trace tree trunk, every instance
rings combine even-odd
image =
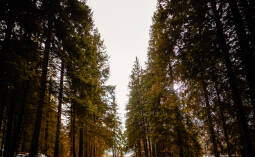
[[[15,122],[13,122],[15,110],[16,102],[18,100],[14,99],[11,99],[10,105],[9,105],[7,109],[8,113],[8,117],[7,124],[6,133],[7,133],[5,138],[4,149],[4,155],[2,156],[6,157],[10,157],[14,155],[11,155],[11,150],[13,139],[13,123]],[[12,98],[13,98],[17,95],[19,95],[15,92],[17,91],[12,91]]]
[[[156,146],[155,144],[156,152],[157,157],[161,157],[160,150],[161,152],[160,148],[160,144],[158,143]]]
[[[150,138],[149,136],[147,139],[149,147],[149,157],[152,157],[152,151]]]
[[[19,116],[18,114],[17,124],[15,128],[15,133],[13,139],[11,151],[11,156],[13,156],[15,152],[17,152],[18,145],[18,141],[20,140],[21,129],[22,127],[23,119],[25,110],[26,100],[27,102],[27,97],[29,86],[29,81],[24,81],[24,85],[23,85],[24,87],[22,88],[23,96],[19,110]]]
[[[80,132],[79,145],[79,157],[83,157],[83,139],[84,141],[83,136],[83,128],[80,128]]]
[[[213,121],[211,115],[210,105],[209,102],[208,93],[206,87],[207,89],[207,86],[205,82],[203,80],[204,79],[202,75],[202,81],[201,82],[204,96],[206,105],[206,112],[208,120],[208,125],[210,134],[210,138],[213,145],[213,152],[215,156],[215,157],[219,157],[219,153],[217,147],[216,137],[213,125]]]
[[[44,53],[42,67],[42,71],[40,83],[41,89],[40,87],[39,96],[39,100],[37,108],[35,125],[31,144],[29,154],[30,157],[35,157],[38,151],[39,141],[41,127],[43,110],[44,104],[45,95],[47,80],[48,66],[50,49],[51,37],[51,23],[49,20],[49,28],[47,38],[47,40],[45,44],[45,48]]]
[[[216,9],[216,4],[215,0],[211,0],[215,21],[217,29],[217,40],[220,47],[223,51],[222,55],[223,55],[227,71],[227,77],[228,75],[231,91],[232,97],[236,111],[238,119],[238,121],[240,129],[240,138],[241,144],[244,150],[241,150],[242,154],[242,156],[247,157],[252,156],[253,153],[252,146],[250,139],[249,131],[247,121],[246,119],[242,101],[239,90],[237,88],[237,79],[232,69],[232,64],[230,60],[229,52],[229,48],[227,44],[226,43],[226,38],[223,32],[223,28],[222,24],[220,20],[220,17]]]
[[[72,153],[73,157],[76,157],[76,150],[75,146],[76,148],[75,142],[76,144],[75,137],[75,126],[76,128],[75,123],[76,119],[75,121],[76,116],[75,115],[75,110],[74,105],[73,103],[71,109],[72,107],[72,112],[71,110],[72,114],[72,117],[71,115],[72,121],[72,125],[71,123],[72,127],[71,125],[72,129]]]
[[[2,134],[1,145],[0,150],[2,151],[4,148],[5,141],[6,127],[6,122],[5,120],[3,124],[4,124],[3,132]]]
[[[0,132],[2,132],[2,129],[3,117],[6,104],[7,100],[6,102],[7,98],[8,88],[2,88],[4,89],[0,89],[2,90],[1,94],[0,105]]]
[[[156,149],[155,144],[156,143],[152,142],[152,156],[155,157],[156,157]]]
[[[49,130],[49,126],[50,112],[49,114],[50,110],[51,97],[52,89],[52,81],[51,78],[49,82],[48,95],[46,115],[46,121],[45,134],[44,139],[45,137],[44,141],[45,140],[44,144],[44,148],[43,150],[44,154],[46,154],[47,156],[48,152],[48,142]]]
[[[85,157],[88,157],[88,138],[87,129],[85,127],[85,138],[86,136],[85,141],[85,147],[84,145],[85,149],[84,152],[85,150],[84,154],[85,152]]]
[[[62,108],[63,92],[63,87],[64,71],[64,64],[63,59],[61,64],[60,85],[59,91],[58,102],[58,108],[57,119],[56,134],[55,149],[54,153],[54,157],[59,157],[59,143],[60,137],[59,139],[60,135],[61,121]]]
[[[137,142],[138,152],[138,157],[142,157],[141,147],[140,140]]]
[[[93,157],[96,157],[96,148],[94,143],[93,148]]]
[[[44,140],[45,140],[43,152],[46,154],[49,154],[47,153],[48,151],[48,143],[49,129],[49,120],[50,116],[49,118],[49,113],[46,113],[46,120],[45,135]]]
[[[23,131],[22,139],[21,148],[21,152],[25,152],[25,146],[26,140],[25,135],[26,137],[26,133],[27,132]]]
[[[148,150],[146,136],[143,141],[144,145],[144,147],[145,157],[148,157]]]
[[[183,151],[184,143],[182,134],[182,130],[181,126],[182,122],[180,112],[179,114],[179,110],[176,105],[175,111],[176,115],[177,129],[176,128],[177,132],[178,141],[179,149],[180,149],[179,152],[179,157],[184,157],[184,149]]]
[[[223,104],[221,102],[219,92],[217,85],[216,83],[215,87],[217,98],[219,108],[220,116],[220,117],[222,124],[224,135],[225,141],[227,145],[227,149],[228,155],[230,157],[232,153],[231,152],[231,147],[230,147],[231,145],[229,141],[227,128],[226,125],[226,120],[225,116],[223,112]]]
[[[89,146],[89,157],[92,157],[92,148],[91,150],[92,146],[92,137],[90,137]]]

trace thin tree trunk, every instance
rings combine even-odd
[[[47,153],[48,151],[48,143],[49,129],[49,113],[46,113],[46,121],[45,134],[45,138],[44,136],[45,140],[44,138],[45,142],[44,144],[44,148],[43,152],[46,154],[49,154]]]
[[[183,148],[184,144],[183,140],[181,125],[182,124],[181,120],[181,116],[179,112],[179,108],[178,110],[177,105],[175,109],[176,116],[177,126],[177,130],[178,144],[180,149],[179,152],[179,157],[184,157],[184,152]]]
[[[140,140],[137,142],[138,152],[138,157],[142,157],[141,147]]]
[[[1,145],[0,150],[3,154],[2,150],[4,149],[5,140],[6,128],[6,121],[4,121],[3,134],[2,133]]]
[[[93,148],[93,157],[96,157],[96,148],[94,143]]]
[[[75,126],[76,128],[75,123],[75,117],[76,119],[75,114],[75,109],[72,103],[72,118],[71,116],[72,120],[72,153],[73,157],[76,157],[76,149],[75,146],[76,148],[75,142],[76,144],[75,137]]]
[[[0,104],[0,132],[2,132],[2,129],[3,117],[6,104],[8,89],[7,88],[3,88],[2,90]]]
[[[5,107],[4,103],[1,103],[0,106],[0,132],[2,132],[2,128],[3,116]],[[2,101],[4,98],[1,98]]]
[[[155,144],[156,152],[157,157],[161,157],[160,149],[160,145],[159,142],[156,146]]]
[[[35,125],[31,144],[29,154],[30,157],[35,157],[38,151],[39,141],[41,127],[42,119],[43,109],[45,102],[44,103],[45,97],[45,95],[47,80],[48,67],[49,59],[50,48],[51,38],[51,23],[49,20],[49,28],[47,38],[47,40],[45,44],[45,48],[44,53],[42,67],[42,71],[40,83],[41,87],[39,92],[39,100],[37,108]]]
[[[25,139],[26,134],[24,130],[23,132],[22,139],[21,148],[21,152],[25,152],[25,148],[26,138]]]
[[[149,147],[149,157],[152,157],[152,151],[151,146],[150,137],[147,138],[147,139]]]
[[[210,134],[210,138],[213,145],[213,152],[215,156],[215,157],[219,157],[219,153],[217,147],[216,137],[213,125],[213,121],[211,115],[210,105],[209,102],[208,93],[206,87],[207,89],[206,85],[207,86],[205,82],[204,81],[204,80],[201,81],[201,82],[204,96],[206,105],[206,112],[208,120],[208,125]],[[202,79],[205,79],[203,77],[202,75]]]
[[[156,149],[155,144],[156,143],[152,142],[152,156],[155,157],[156,157]]]
[[[55,146],[54,157],[59,157],[59,144],[60,136],[61,120],[62,108],[63,92],[63,87],[64,71],[64,63],[62,59],[61,67],[60,82],[59,94],[58,99],[58,108],[57,119],[56,134]]]
[[[88,157],[88,135],[86,127],[85,129],[85,138],[86,136],[85,141],[85,157]]]
[[[217,85],[216,83],[215,87],[217,96],[218,105],[219,107],[220,117],[222,124],[224,135],[225,141],[227,145],[227,149],[229,157],[230,157],[232,153],[231,152],[230,145],[231,145],[229,141],[227,128],[226,125],[226,120],[225,116],[223,112],[223,104],[221,102],[219,92]]]
[[[43,152],[47,155],[48,153],[48,144],[49,130],[49,126],[50,112],[49,114],[50,110],[51,97],[52,89],[52,80],[50,79],[49,83],[48,96],[47,105],[48,103],[47,107],[46,116],[46,120],[45,135],[44,140],[45,140]]]
[[[79,145],[79,157],[83,157],[83,139],[84,141],[83,136],[83,128],[80,128],[80,132]]]
[[[91,150],[92,146],[92,137],[90,137],[89,146],[89,157],[92,157],[92,148]]]
[[[143,141],[144,145],[144,147],[145,157],[148,157],[148,150],[146,136]]]

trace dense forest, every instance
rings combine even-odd
[[[90,157],[101,156],[105,150],[112,150],[116,156],[122,152],[121,144],[122,132],[120,125],[120,120],[117,114],[117,106],[115,98],[115,87],[104,84],[109,76],[109,71],[108,56],[106,53],[103,42],[93,22],[91,9],[87,5],[85,1],[75,0],[0,0],[0,100],[0,143],[1,157],[13,157],[17,154],[22,153],[29,153],[29,157],[38,157],[38,153],[53,157],[65,157],[69,156],[76,157]]]
[[[146,66],[142,67],[136,58],[130,78],[129,87],[130,91],[128,104],[126,108],[127,112],[126,128],[127,144],[127,149],[134,152],[137,157],[197,157],[210,154],[216,157],[223,156],[233,156],[252,157],[255,153],[255,73],[255,0],[158,0],[157,9],[153,17],[153,24],[151,28],[149,45]]]
[[[211,155],[215,157],[229,156],[254,157],[255,151],[255,0],[158,0],[156,10],[153,16],[146,62],[143,68],[137,57],[134,63],[129,82],[129,98],[126,108],[126,118],[125,131],[121,126],[116,99],[115,86],[106,83],[109,77],[109,69],[108,56],[102,39],[93,21],[93,15],[85,0],[0,0],[0,157],[14,157],[20,155],[31,157],[42,157],[43,154],[49,157],[100,157],[108,151],[114,157],[124,156],[124,152],[129,152],[136,157],[201,157],[207,155]]]

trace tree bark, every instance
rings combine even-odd
[[[63,87],[64,71],[64,64],[63,59],[61,64],[60,81],[60,86],[59,90],[58,103],[58,109],[57,118],[56,135],[55,146],[54,157],[59,157],[59,143],[60,137],[61,121],[62,108],[63,92]]]
[[[45,48],[43,57],[42,70],[41,78],[40,83],[41,87],[39,92],[39,100],[37,108],[35,126],[31,144],[29,154],[30,157],[35,157],[38,151],[39,141],[41,127],[42,119],[43,109],[45,102],[44,103],[45,98],[45,94],[47,81],[48,68],[49,56],[50,52],[51,36],[51,23],[49,20],[49,28],[47,36],[47,40],[45,44]]]
[[[225,116],[223,112],[224,108],[223,110],[223,104],[221,102],[219,92],[217,85],[216,83],[215,87],[217,98],[218,104],[220,115],[220,117],[222,124],[224,135],[225,141],[227,145],[227,151],[229,156],[231,156],[232,152],[231,154],[232,151],[231,150],[231,145],[229,141],[227,128],[226,124],[226,120]]]
[[[182,123],[181,116],[179,112],[179,110],[176,105],[175,111],[176,115],[177,129],[176,127],[178,141],[179,149],[179,157],[184,157],[184,149],[183,151],[184,143],[182,133],[181,125]]]
[[[50,112],[49,114],[50,110],[51,97],[52,89],[52,82],[51,78],[49,82],[48,93],[48,98],[47,102],[48,106],[47,104],[46,116],[46,120],[45,135],[44,140],[45,140],[44,144],[44,148],[43,150],[44,154],[46,154],[47,156],[48,152],[48,142],[49,130],[49,126]]]
[[[138,157],[142,157],[141,147],[140,140],[137,142],[138,152]]]
[[[83,136],[83,128],[80,128],[80,132],[79,145],[79,157],[83,157],[83,139],[84,141]]]
[[[18,100],[14,99],[11,99],[10,105],[9,105],[7,109],[8,113],[8,118],[7,123],[6,134],[4,146],[4,154],[3,156],[5,157],[9,157],[14,155],[11,155],[11,150],[13,139],[13,125],[14,117],[16,102]],[[12,98],[15,98],[16,95],[18,95],[16,91],[17,89],[14,91],[12,91]]]
[[[152,157],[152,153],[151,144],[150,137],[147,138],[147,139],[149,147],[149,157]]]
[[[2,132],[2,128],[3,118],[5,108],[7,101],[8,89],[6,88],[2,88],[4,89],[0,89],[2,90],[1,94],[0,105],[0,132]]]
[[[208,125],[210,134],[210,138],[213,145],[213,152],[215,156],[215,157],[219,157],[219,153],[218,151],[216,137],[213,125],[213,121],[211,115],[210,105],[209,102],[208,93],[206,87],[207,89],[207,86],[203,79],[204,79],[202,76],[202,80],[201,82],[204,96],[206,105],[206,112],[208,120]]]
[[[27,97],[29,86],[29,81],[25,80],[27,81],[24,81],[24,85],[22,86],[25,86],[21,89],[23,89],[22,93],[23,91],[23,96],[19,110],[19,116],[18,114],[17,124],[15,128],[15,133],[13,139],[11,151],[11,156],[14,156],[14,153],[17,152],[18,145],[18,141],[20,140],[21,129],[22,127],[23,119],[25,110],[26,100],[27,102]]]
[[[75,157],[76,157],[76,147],[75,149],[76,145],[75,142],[76,144],[75,135],[75,128],[76,126],[75,125],[76,117],[74,105],[73,103],[71,108],[72,108],[71,114],[72,112],[72,117],[71,115],[72,121],[72,125],[71,123],[72,127],[71,125],[72,129],[72,156]]]
[[[85,138],[86,136],[85,141],[85,149],[84,152],[85,150],[84,154],[85,152],[85,157],[88,157],[88,135],[86,127],[85,130]]]
[[[4,147],[5,140],[6,128],[6,123],[4,123],[3,133],[1,139],[1,143],[0,150],[2,151]]]
[[[145,157],[148,157],[148,150],[146,136],[143,141],[144,145],[144,147]]]

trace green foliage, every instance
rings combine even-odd
[[[131,74],[129,102],[127,108],[126,132],[128,139],[128,147],[134,151],[137,156],[182,156],[201,156],[202,153],[207,154],[213,153],[216,157],[220,154],[252,156],[254,148],[254,130],[253,126],[254,122],[254,109],[253,92],[252,73],[249,73],[249,69],[254,66],[249,60],[254,57],[254,51],[252,41],[248,36],[252,36],[253,30],[248,28],[251,23],[251,19],[246,16],[248,11],[242,7],[247,5],[247,8],[255,8],[251,3],[245,3],[245,1],[213,1],[215,0],[201,1],[188,0],[180,1],[174,0],[168,1],[164,0],[160,0],[153,18],[153,24],[151,28],[147,66],[145,70],[141,70],[137,61]],[[249,54],[253,51],[253,55]]]
[[[81,155],[100,156],[107,149],[113,148],[121,146],[120,141],[121,132],[119,127],[120,121],[117,115],[115,98],[108,97],[109,93],[114,96],[114,89],[110,87],[106,87],[105,83],[109,76],[109,70],[108,59],[103,42],[98,31],[93,24],[92,13],[85,1],[71,0],[61,0],[47,1],[41,0],[20,2],[12,0],[10,1],[1,1],[0,28],[0,70],[1,74],[0,78],[1,112],[0,114],[1,142],[4,147],[6,157],[19,152],[28,152],[32,153],[40,152],[52,156],[71,156],[78,153],[73,151],[71,148],[80,148]],[[62,85],[59,80],[62,61],[64,65],[64,77],[63,90],[60,89]],[[56,125],[60,116],[60,127],[56,129]],[[54,153],[54,148],[56,144],[60,151]],[[63,104],[59,109],[57,105],[61,99]],[[60,134],[59,138],[57,142],[55,138],[56,134]],[[82,142],[77,140],[83,137]],[[84,147],[78,147],[82,143]],[[65,120],[61,122],[61,117]],[[79,133],[78,130],[84,130]],[[62,93],[63,97],[59,97]]]

